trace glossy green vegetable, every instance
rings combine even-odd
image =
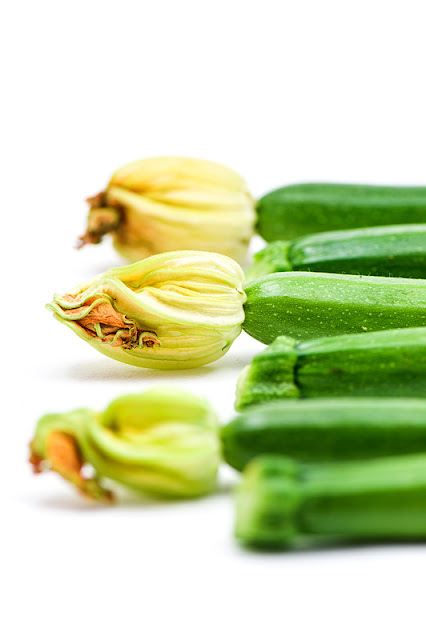
[[[263,249],[254,255],[253,264],[246,272],[246,277],[250,280],[270,273],[286,271],[306,271],[420,278],[426,277],[426,225],[411,225],[384,226],[320,233],[299,238],[290,242],[282,241],[271,242]]]
[[[244,544],[267,547],[289,547],[300,542],[303,535],[304,544],[328,541],[420,539],[426,539],[426,454],[418,456],[407,456],[318,466],[300,465],[285,457],[260,457],[249,464],[236,491],[236,537]]]
[[[426,327],[420,327],[376,332],[335,336],[300,342],[281,336],[262,352],[256,355],[251,364],[244,369],[238,380],[237,389],[236,408],[240,410],[252,405],[289,397],[354,396],[375,396],[426,397]]]
[[[270,344],[279,334],[302,340],[334,335],[391,329],[426,325],[426,280],[300,272],[270,274],[250,282],[245,289],[246,295],[244,329],[247,333],[263,343]]]
[[[288,240],[308,234],[332,230],[401,224],[426,223],[426,187],[355,185],[318,183],[320,184],[294,184],[272,191],[261,198],[257,205],[257,231],[267,242],[281,239]]]
[[[399,454],[426,452],[426,399],[402,398],[324,398],[300,400],[282,400],[247,409],[221,429],[223,455],[227,463],[241,471],[251,459],[262,454],[277,454],[284,455],[306,462],[326,462],[387,456]]]

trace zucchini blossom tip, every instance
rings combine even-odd
[[[49,414],[42,417],[37,424],[35,435],[30,445],[30,462],[35,473],[52,470],[74,485],[82,495],[98,502],[112,502],[114,497],[110,489],[103,486],[106,479],[136,491],[171,497],[195,497],[211,492],[215,486],[217,471],[220,459],[220,452],[216,415],[207,402],[181,390],[161,388],[138,394],[122,396],[116,399],[101,414],[85,409],[59,414]]]
[[[244,180],[232,170],[219,164],[200,159],[180,157],[154,157],[133,162],[121,168],[114,174],[105,190],[86,200],[90,207],[86,232],[79,238],[79,246],[99,243],[104,235],[112,234],[114,248],[131,262],[159,253],[175,250],[186,250],[197,249],[222,253],[241,263],[244,259],[253,231],[255,216],[254,204]]]
[[[243,272],[235,261],[220,254],[197,251],[175,251],[151,257],[129,266],[114,268],[64,295],[56,295],[47,307],[59,321],[71,328],[76,334],[102,353],[122,362],[142,367],[166,369],[190,368],[210,363],[224,355],[240,332],[244,316],[243,305],[246,299]]]

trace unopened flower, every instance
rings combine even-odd
[[[74,289],[65,295],[55,295],[53,302],[47,305],[58,320],[72,328],[76,334],[102,353],[122,362],[142,367],[168,369],[190,368],[210,363],[224,355],[240,332],[244,316],[243,306],[246,296],[243,290],[244,276],[239,264],[225,256],[209,252],[177,251],[157,255],[125,267],[114,268]]]
[[[119,397],[109,405],[104,412],[98,413],[89,409],[82,409],[60,414],[45,415],[38,422],[35,435],[30,445],[31,453],[30,461],[36,473],[51,468],[77,487],[83,495],[97,501],[111,501],[113,497],[112,491],[103,480],[108,479],[137,491],[167,496],[182,497],[198,496],[212,491],[215,485],[220,455],[216,416],[209,404],[205,401],[181,390],[161,388],[138,394]]]
[[[90,207],[87,230],[80,240],[80,246],[90,243],[99,243],[105,234],[111,233],[115,249],[131,263],[157,253],[175,250],[200,250],[218,252],[242,262],[252,235],[255,217],[254,204],[244,180],[232,170],[219,164],[199,159],[176,157],[155,157],[134,162],[119,169],[112,177],[106,189],[88,200]]]

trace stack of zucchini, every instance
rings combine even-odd
[[[253,266],[248,270],[244,330],[268,346],[242,373],[238,382],[236,407],[243,412],[222,430],[223,454],[229,464],[244,473],[237,494],[236,536],[245,544],[270,547],[287,547],[307,541],[426,538],[426,188],[310,184],[285,187],[267,195],[258,202],[258,231],[265,240],[273,242],[255,256]]]

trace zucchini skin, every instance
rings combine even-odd
[[[327,336],[410,327],[426,326],[426,280],[302,272],[290,272],[267,275],[248,283],[245,289],[247,297],[243,328],[249,335],[268,345],[279,335],[285,335],[298,340],[305,340]]]
[[[403,224],[419,224],[426,223],[426,187],[418,186],[385,186],[319,183],[289,185],[270,192],[261,198],[257,204],[257,231],[266,241],[279,240],[289,240],[303,235],[332,230]]]
[[[254,256],[253,266],[246,271],[247,279],[253,279],[269,273],[285,271],[306,271],[372,275],[377,276],[426,278],[426,225],[413,225],[394,225],[320,233],[299,238],[290,242],[278,241],[272,242]]]
[[[301,396],[308,397],[318,397],[326,395],[346,396],[373,396],[426,397],[426,327],[411,328],[318,339],[298,344],[296,349],[298,356],[296,371],[296,377]]]
[[[293,397],[366,397],[370,396],[391,397],[426,397],[426,327],[420,327],[367,333],[336,336],[301,342],[280,336],[262,352],[254,357],[253,362],[242,371],[237,384],[236,409],[241,410],[253,405]]]
[[[302,462],[317,463],[374,458],[403,454],[426,453],[426,400],[410,398],[320,398],[301,400],[282,400],[247,409],[221,429],[222,448],[225,461],[240,472],[254,457],[265,454],[275,454],[287,456]]]
[[[422,454],[318,466],[298,464],[290,459],[278,456],[261,456],[250,463],[242,476],[242,480],[235,493],[236,512],[235,535],[241,543],[252,546],[282,548],[304,545],[335,544],[350,540],[409,540],[426,538],[426,455]]]

